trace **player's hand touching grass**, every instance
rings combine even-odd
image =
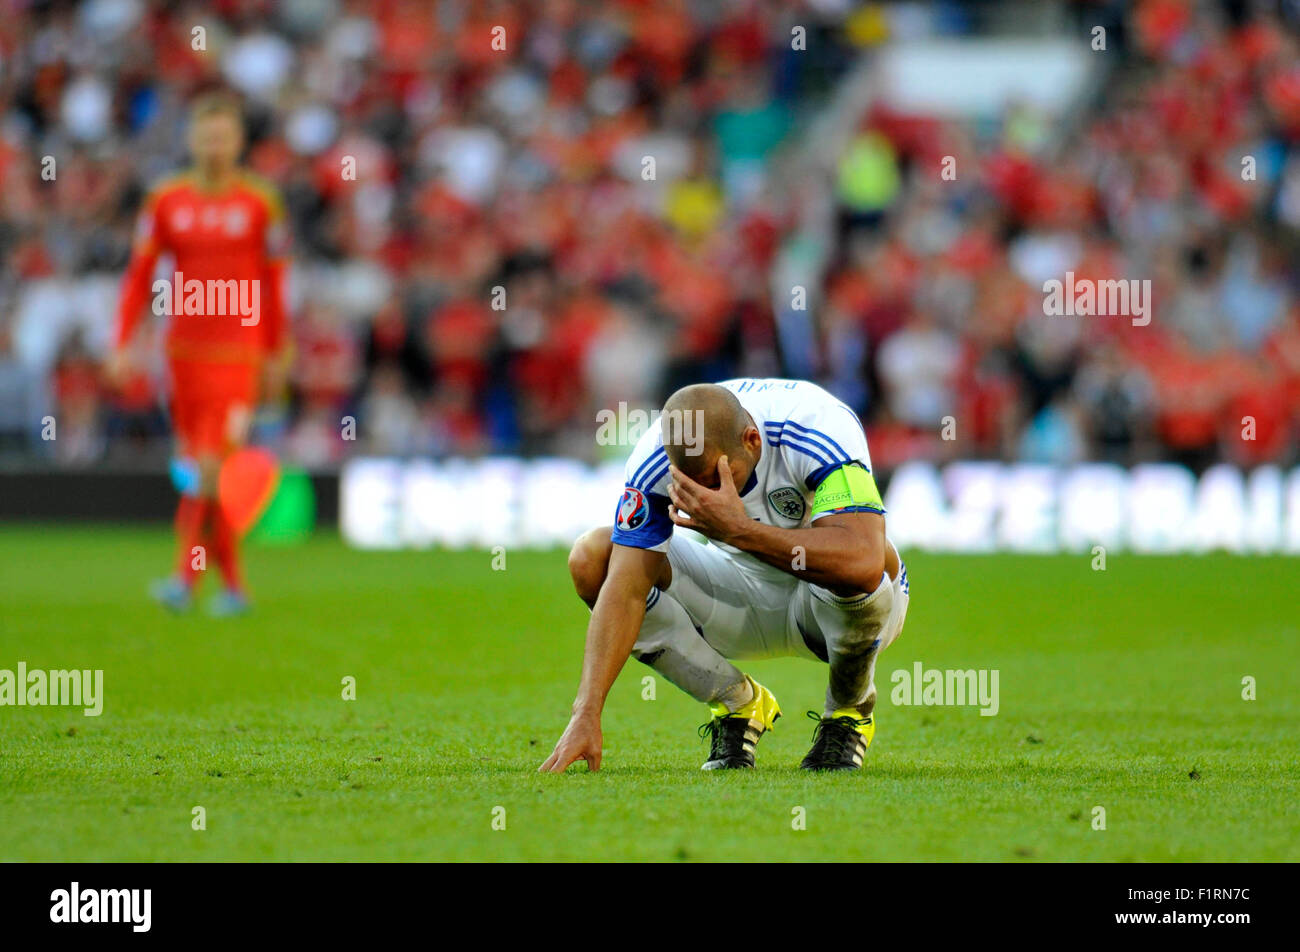
[[[674,524],[693,529],[714,540],[725,542],[747,526],[750,521],[736,487],[727,457],[723,454],[717,461],[718,489],[710,489],[691,479],[674,466],[670,468],[672,479],[668,488],[671,501],[669,515]]]
[[[599,716],[576,711],[551,754],[539,768],[539,772],[563,773],[568,766],[579,760],[585,760],[590,771],[599,770],[602,754],[602,735]]]
[[[602,570],[604,578],[595,582],[600,590],[595,597],[584,649],[582,674],[569,723],[552,753],[538,771],[560,773],[577,760],[586,760],[590,772],[600,769],[602,753],[601,713],[611,688],[634,648],[643,619],[648,595],[656,582],[670,578],[667,555],[661,552],[615,544],[607,535],[603,551],[587,552],[587,567]]]

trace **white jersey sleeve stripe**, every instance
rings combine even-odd
[[[852,458],[840,448],[833,440],[828,441],[837,447],[838,453],[819,440],[796,431],[792,428],[784,429],[788,424],[788,420],[783,424],[769,424],[767,432],[770,442],[774,445],[782,445],[799,450],[824,465],[828,465],[835,462],[849,462]]]
[[[645,479],[642,488],[649,492],[669,471],[670,465],[665,453],[665,458],[659,468],[651,475]]]
[[[785,426],[801,437],[831,453],[832,449],[837,453],[840,458],[849,459],[849,454],[833,439],[823,432],[803,425],[787,419]]]
[[[795,450],[810,458],[821,466],[830,465],[831,461],[827,459],[819,452],[806,446],[793,442],[788,438],[782,438],[780,434],[769,432],[767,442],[774,447],[787,447]]]
[[[642,485],[642,477],[659,467],[667,458],[666,450],[661,446],[648,456],[632,476],[628,484],[642,489],[646,485],[653,485],[654,479]]]

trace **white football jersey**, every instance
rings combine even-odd
[[[811,525],[814,492],[828,475],[847,464],[858,463],[870,473],[871,461],[862,423],[848,406],[817,385],[801,380],[742,378],[718,383],[733,392],[765,438],[760,459],[746,486],[738,487],[748,516],[766,524],[783,528],[799,528]],[[625,472],[625,486],[616,511],[612,539],[617,544],[665,552],[675,527],[668,515],[669,464],[659,424],[653,426],[640,438],[628,461]],[[821,512],[814,518],[845,511],[884,512],[883,507],[856,505]],[[717,543],[734,554],[735,548]]]

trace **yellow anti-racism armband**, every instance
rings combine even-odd
[[[811,515],[813,519],[822,514],[837,510],[865,510],[883,513],[884,509],[882,498],[871,473],[857,464],[846,464],[829,474],[816,488]]]

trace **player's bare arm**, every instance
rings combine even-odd
[[[602,754],[601,713],[609,691],[630,655],[641,628],[647,594],[665,570],[667,559],[663,553],[614,544],[609,554],[607,574],[596,598],[586,636],[582,674],[570,721],[552,753],[540,767],[539,772],[561,772],[578,760],[585,760],[590,770],[599,770]]]
[[[791,575],[825,587],[839,595],[852,595],[876,589],[884,571],[897,572],[897,555],[886,542],[884,516],[870,512],[852,512],[827,515],[809,528],[786,529],[761,523],[747,516],[726,456],[720,456],[717,465],[717,488],[708,488],[672,466],[669,493],[672,503],[668,514],[676,525],[694,529],[714,540],[734,546]]]

